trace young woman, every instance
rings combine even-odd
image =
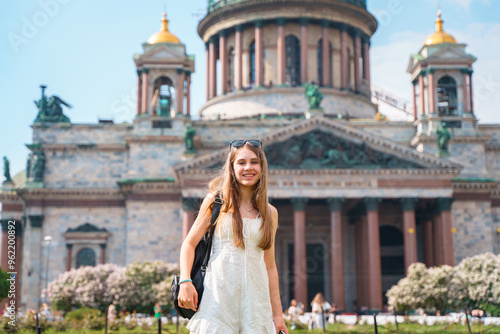
[[[227,159],[219,177],[213,180],[209,186],[210,191],[202,203],[199,215],[181,247],[180,262],[180,283],[179,303],[182,307],[198,310],[186,327],[193,333],[212,334],[235,334],[239,333],[252,334],[277,334],[281,331],[288,334],[283,318],[279,291],[278,274],[275,261],[275,250],[274,243],[278,220],[277,210],[269,204],[267,194],[267,162],[260,140],[232,140]],[[197,293],[189,278],[196,246],[209,228],[213,201],[218,192],[222,200],[221,211],[216,223],[212,252],[204,283],[203,298],[199,306]]]

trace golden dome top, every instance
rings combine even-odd
[[[166,17],[166,13],[163,13],[163,16],[160,31],[157,32],[150,36],[146,43],[152,44],[161,43],[180,43],[180,41],[176,36],[169,32],[168,27],[168,20]]]
[[[424,44],[425,45],[432,45],[444,43],[448,43],[457,44],[457,43],[454,37],[447,33],[443,30],[443,21],[441,18],[441,11],[439,8],[438,12],[438,16],[436,20],[435,21],[436,29],[435,33],[434,33],[427,38]]]

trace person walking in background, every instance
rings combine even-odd
[[[296,325],[296,324],[299,320],[299,316],[303,314],[303,310],[299,307],[297,301],[293,298],[290,303],[290,306],[287,311],[289,318],[291,322],[291,329],[295,329]]]
[[[180,264],[180,279],[179,306],[199,311],[188,322],[187,327],[191,333],[214,334],[256,333],[263,334],[277,334],[281,331],[288,334],[288,330],[284,322],[279,291],[278,274],[275,261],[275,236],[278,224],[278,214],[276,209],[268,203],[267,184],[268,171],[267,160],[260,140],[232,140],[226,161],[219,176],[209,184],[209,192],[202,203],[199,214],[181,247]],[[198,296],[190,276],[196,246],[210,227],[211,213],[216,194],[220,195],[222,203],[213,238],[213,246],[212,253],[204,281],[204,291],[203,296],[198,309]]]
[[[312,324],[312,328],[326,328],[326,323],[328,311],[330,310],[331,306],[325,299],[322,293],[318,292],[312,300],[311,304],[313,315]]]

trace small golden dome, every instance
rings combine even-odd
[[[176,36],[169,32],[168,27],[168,20],[166,17],[166,13],[163,13],[163,15],[161,27],[160,31],[153,34],[147,41],[147,43],[151,44],[162,43],[180,43],[180,41]]]
[[[438,16],[436,20],[435,21],[436,29],[435,33],[434,33],[427,38],[424,44],[427,45],[432,45],[444,43],[448,43],[457,44],[457,43],[454,37],[447,33],[443,30],[443,21],[441,18],[441,11],[439,8],[438,12]]]

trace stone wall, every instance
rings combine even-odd
[[[453,203],[452,210],[452,224],[456,231],[453,235],[456,265],[466,257],[494,251],[495,233],[490,202],[457,201]]]

